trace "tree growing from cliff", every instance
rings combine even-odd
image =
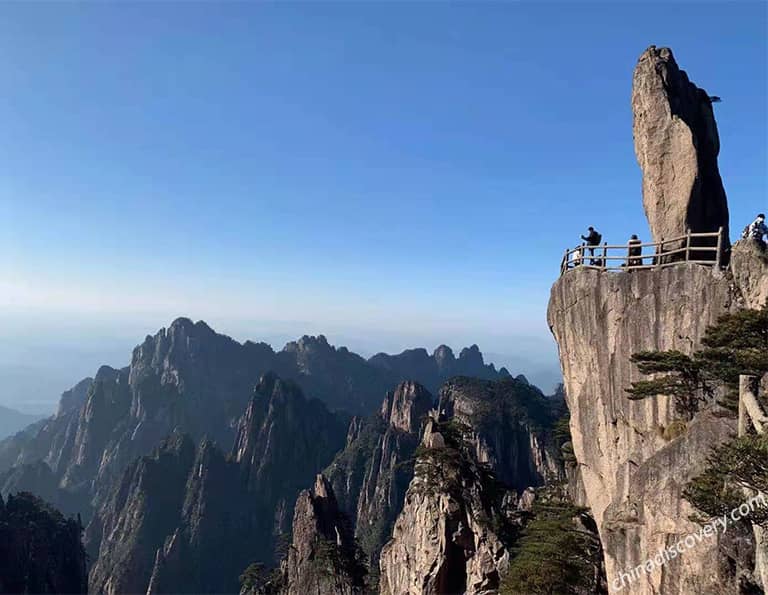
[[[524,529],[513,551],[513,557],[500,589],[500,595],[561,595],[604,592],[602,586],[602,551],[593,520],[586,509],[576,507],[564,496],[553,491],[536,500],[531,511],[533,516]]]
[[[68,519],[43,501],[29,493],[21,492],[15,495],[9,495],[5,504],[0,496],[0,593],[87,593],[86,555],[81,540],[82,526],[79,519]]]
[[[721,404],[732,409],[736,407],[738,380],[740,374],[760,376],[768,372],[768,302],[763,308],[743,310],[721,316],[716,323],[708,328],[702,341],[703,347],[689,356],[678,351],[644,351],[632,355],[631,360],[643,375],[656,375],[652,378],[633,382],[627,392],[630,399],[637,400],[660,395],[667,395],[673,398],[677,412],[688,419],[692,418],[704,402],[710,401],[719,395]]]
[[[684,492],[685,498],[707,517],[714,518],[727,514],[741,505],[745,499],[744,487],[752,493],[768,493],[768,435],[745,435],[716,448],[708,458],[706,470],[690,482]],[[768,509],[758,507],[751,512],[748,519],[751,523],[764,524],[768,522]]]

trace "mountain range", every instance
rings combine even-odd
[[[512,502],[528,487],[566,476],[552,429],[563,405],[562,397],[547,398],[524,378],[485,364],[477,345],[463,349],[457,357],[444,345],[431,354],[420,348],[393,355],[380,353],[367,360],[343,347],[331,346],[323,336],[304,336],[276,352],[266,343],[239,343],[201,322],[180,318],[136,346],[129,366],[120,370],[105,366],[63,394],[56,414],[0,442],[0,495],[30,492],[85,522],[84,543],[90,561],[88,590],[99,593],[234,592],[240,588],[240,574],[257,563],[280,574],[281,590],[300,592],[314,581],[312,572],[297,569],[306,561],[290,555],[290,543],[304,538],[293,528],[313,526],[298,509],[332,496],[335,524],[342,522],[368,586],[378,585],[381,555],[407,505],[406,496],[419,472],[419,451],[428,418],[469,428],[465,437],[473,452],[466,467],[476,474],[488,466],[498,478]],[[314,492],[301,492],[315,483]]]
[[[4,438],[11,435],[44,418],[42,415],[29,414],[23,413],[7,407],[0,406],[0,439]]]

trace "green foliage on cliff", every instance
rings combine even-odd
[[[81,542],[82,527],[79,519],[68,519],[41,500],[28,493],[20,492],[14,496],[10,494],[5,504],[0,497],[0,593],[85,593],[87,588],[86,555]]]
[[[564,464],[570,467],[574,467],[578,464],[574,453],[570,428],[570,414],[566,411],[564,415],[555,422],[553,433],[555,440],[559,448],[559,454]]]
[[[713,399],[715,395],[720,395],[720,403],[731,409],[736,408],[738,379],[740,373],[761,376],[768,372],[768,303],[763,308],[743,310],[721,316],[715,324],[708,328],[702,341],[703,347],[690,356],[677,351],[641,352],[632,355],[631,360],[643,375],[656,375],[651,379],[636,381],[627,390],[630,399],[636,400],[663,394],[673,397],[677,412],[690,420],[699,409],[702,403]]]
[[[586,509],[576,507],[561,495],[545,497],[535,502],[532,511],[533,516],[524,529],[512,553],[513,557],[500,589],[500,595],[563,595],[585,593],[601,593],[601,575],[602,553],[594,524]]]
[[[768,303],[760,310],[745,310],[720,317],[716,325],[709,328],[702,342],[704,347],[693,355],[708,383],[726,396],[725,402],[735,408],[738,404],[738,376],[744,374],[761,377],[768,372]],[[714,449],[708,459],[706,469],[688,484],[684,496],[700,511],[709,518],[726,514],[746,501],[751,493],[768,492],[768,436],[747,435],[735,439]],[[768,522],[768,509],[756,509],[749,516],[749,521],[763,524]]]
[[[710,518],[718,517],[727,514],[748,500],[748,493],[768,493],[768,435],[746,435],[731,441],[715,449],[709,457],[705,471],[690,482],[684,492],[684,496],[700,511]],[[768,521],[768,508],[758,507],[747,516],[750,522],[764,524]],[[741,488],[748,488],[747,492]]]
[[[264,594],[278,591],[273,583],[274,579],[279,576],[279,572],[271,571],[263,564],[259,562],[254,562],[249,565],[240,576],[241,593],[255,593]]]

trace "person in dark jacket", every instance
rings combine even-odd
[[[760,213],[754,221],[745,229],[743,237],[752,239],[757,242],[762,250],[766,250],[766,243],[763,239],[764,236],[768,235],[768,227],[765,223],[765,214]]]
[[[591,226],[588,229],[588,236],[580,236],[586,243],[591,257],[594,257],[594,247],[599,246],[602,239],[602,237],[600,233]],[[595,265],[596,263],[595,259],[591,258],[590,264]]]
[[[636,258],[642,256],[642,250],[641,241],[636,234],[633,233],[628,243],[628,266],[631,267],[642,266],[643,263],[642,258]]]

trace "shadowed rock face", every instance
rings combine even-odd
[[[728,238],[729,217],[726,196],[718,169],[719,139],[711,101],[707,92],[690,82],[685,72],[679,69],[670,49],[650,46],[639,58],[633,77],[632,101],[635,153],[643,174],[643,203],[654,241],[684,235],[688,229],[694,232],[712,232],[722,226]]]
[[[140,458],[130,465],[97,516],[91,521],[86,534],[94,554],[98,547],[98,557],[93,556],[96,562],[90,572],[89,585],[91,591],[115,595],[123,593],[145,593],[154,562],[156,548],[175,527],[184,497],[185,482],[194,461],[196,447],[186,435],[174,434],[155,451],[152,456]]]
[[[380,592],[384,595],[435,595],[445,593],[462,593],[475,594],[496,592],[509,560],[509,547],[515,530],[512,515],[516,502],[514,493],[504,489],[487,470],[477,463],[470,448],[449,424],[441,424],[431,420],[426,425],[415,465],[415,472],[406,494],[403,508],[394,526],[392,539],[382,548],[380,560]]]
[[[359,561],[349,520],[339,510],[332,487],[323,475],[318,475],[312,490],[305,490],[300,493],[296,503],[293,521],[293,535],[291,547],[282,568],[283,586],[281,593],[288,595],[303,595],[311,593],[332,593],[340,595],[349,595],[362,592],[366,570],[363,564]]]
[[[58,512],[39,499],[26,492],[8,496],[7,503],[0,497],[0,593],[87,593],[86,555],[81,542],[81,527],[78,520],[66,519]]]
[[[497,371],[493,364],[485,364],[483,357],[477,345],[463,348],[457,358],[451,349],[445,345],[440,345],[431,355],[423,348],[406,350],[396,355],[391,355],[380,353],[373,356],[368,361],[372,366],[388,371],[396,376],[398,381],[408,379],[417,381],[430,391],[436,393],[444,382],[455,376],[466,376],[493,380],[508,377],[509,373],[504,367]]]
[[[478,462],[489,466],[503,483],[519,492],[530,486],[538,486],[548,482],[556,482],[565,478],[559,455],[559,451],[549,430],[561,413],[558,409],[559,402],[547,400],[537,388],[530,385],[527,381],[509,378],[495,382],[466,378],[455,378],[444,385],[440,391],[439,412],[443,416],[463,424],[472,430],[470,438]]]
[[[434,398],[425,388],[414,382],[403,382],[393,391],[388,392],[377,415],[364,420],[352,420],[345,449],[337,455],[325,472],[334,489],[340,508],[353,523],[356,536],[373,569],[377,569],[379,552],[391,534],[392,525],[401,509],[406,489],[413,476],[413,456],[419,441],[420,430],[425,417],[433,405]]]
[[[238,576],[251,561],[272,564],[277,536],[290,532],[290,508],[301,488],[307,485],[343,445],[346,423],[317,400],[305,400],[298,386],[269,373],[261,378],[249,405],[239,421],[236,443],[228,457],[207,438],[196,449],[188,436],[176,433],[150,457],[142,457],[129,466],[94,516],[85,534],[96,563],[90,575],[92,591],[108,593],[205,593],[238,592]]]

